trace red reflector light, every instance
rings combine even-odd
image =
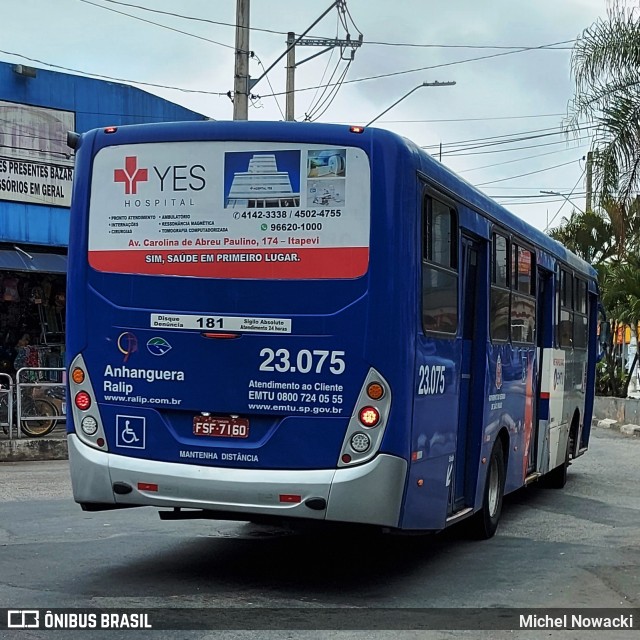
[[[350,132],[359,134],[363,133],[365,128],[362,126],[351,126],[349,129]]]
[[[380,415],[378,411],[375,407],[370,406],[366,406],[360,410],[359,415],[359,419],[363,426],[370,428],[375,427],[378,423],[380,419]]]
[[[280,502],[285,503],[300,503],[301,501],[301,497],[300,495],[288,494],[280,494],[279,497]]]
[[[96,442],[96,443],[99,447],[103,447],[105,444],[105,442],[103,438],[98,438]]]
[[[352,459],[350,455],[348,454],[343,454],[341,458],[342,462],[346,464],[350,463]]]
[[[90,407],[92,402],[89,394],[84,391],[80,391],[75,397],[75,403],[78,409],[82,410],[86,410]]]
[[[114,133],[117,131],[117,127],[113,126],[109,127],[106,127],[104,130],[105,133],[109,134]]]
[[[158,484],[138,482],[137,487],[139,491],[144,491],[157,492],[158,490]]]
[[[210,332],[212,333],[202,333],[201,335],[206,338],[229,339],[234,339],[240,337],[240,334],[232,333],[216,333]]]

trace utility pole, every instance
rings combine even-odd
[[[235,76],[233,102],[233,120],[248,120],[249,72],[248,74],[249,58],[249,30],[250,8],[250,0],[237,0],[236,15],[235,64],[235,68],[234,72]]]
[[[251,82],[251,88],[255,87],[285,56],[287,57],[286,120],[294,120],[294,76],[296,67],[337,46],[348,46],[352,48],[351,58],[353,59],[356,48],[362,45],[363,37],[360,33],[358,40],[352,40],[347,33],[347,39],[314,39],[310,38],[303,40],[304,36],[332,10],[337,6],[342,6],[345,0],[336,0],[296,39],[294,33],[289,32],[287,38],[287,48],[284,53],[275,60],[255,81]],[[324,46],[324,50],[295,64],[295,45]]]
[[[286,79],[286,96],[285,119],[287,121],[294,121],[294,102],[295,80],[295,32],[288,32],[287,37],[287,56]]]
[[[593,152],[589,151],[587,154],[586,167],[586,203],[585,207],[587,212],[591,212],[592,196],[592,174]]]
[[[295,68],[312,59],[336,47],[351,47],[351,60],[353,60],[355,55],[355,49],[363,45],[363,37],[360,33],[358,40],[351,39],[348,34],[346,39],[331,38],[327,39],[321,38],[307,38],[299,37],[296,41],[294,33],[289,32],[287,39],[287,64],[286,107],[286,121],[294,121],[294,80]],[[295,64],[295,46],[315,46],[326,47],[321,51]]]

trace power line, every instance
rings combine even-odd
[[[563,140],[552,142],[548,142],[541,144],[520,146],[512,149],[494,149],[482,151],[471,151],[467,153],[455,153],[455,155],[451,155],[452,158],[458,158],[468,156],[492,154],[498,153],[513,152],[528,149],[548,147],[560,144],[567,144],[567,141]],[[579,143],[591,139],[588,137],[583,137],[571,141]],[[469,147],[468,149],[472,149],[475,147]],[[433,152],[430,153],[434,156]],[[447,155],[445,152],[443,155]]]
[[[568,201],[570,197],[577,186],[586,172],[586,167],[580,175],[573,188],[569,194],[569,196],[563,196],[564,200],[563,204],[560,207],[554,216],[548,221],[546,226],[544,230],[546,232],[549,228],[549,227],[553,222]]]
[[[89,72],[50,63],[15,52],[0,50],[0,53],[18,57],[49,67],[79,74],[82,76],[92,77],[100,79],[104,79],[122,83],[137,84],[154,87],[181,91],[187,93],[194,93],[221,96],[227,96],[227,92],[218,92],[185,88],[141,81],[137,80],[126,79]]]
[[[504,144],[560,135],[567,135],[565,130],[554,127],[553,128],[541,129],[511,133],[472,139],[436,144],[421,146],[425,150],[443,147],[459,147],[456,149],[449,149],[443,153],[452,154],[470,149],[483,148],[489,146]],[[576,129],[576,131],[581,131],[593,128],[597,125],[585,125]]]
[[[281,107],[277,97],[274,94],[274,99],[279,110],[283,120],[286,120],[285,115]],[[265,69],[264,65],[260,59],[254,52],[253,56],[261,67]],[[272,91],[274,91],[267,73],[265,75],[266,79]]]
[[[496,194],[489,196],[495,199],[503,198],[524,199],[537,199],[547,201],[543,199],[550,197],[548,195],[532,194]],[[586,195],[586,192],[575,192],[574,195],[577,196],[582,196]],[[512,187],[515,189],[520,189],[523,187]]]
[[[526,206],[535,205],[539,207],[541,205],[552,204],[560,202],[567,202],[562,199],[554,199],[552,200],[528,201],[523,202],[519,201],[500,202],[501,206],[507,207],[510,206]]]
[[[517,116],[503,116],[485,117],[467,118],[445,119],[428,119],[388,120],[380,120],[381,123],[392,123],[396,124],[401,123],[431,123],[462,122],[485,121],[507,120],[537,118],[565,116],[567,114],[561,113],[554,113],[550,114],[527,115]],[[352,124],[349,122],[343,122],[340,124]]]
[[[548,195],[540,195],[542,187],[527,187],[521,186],[513,187],[501,186],[497,186],[493,189],[514,190],[527,190],[536,191],[536,194],[516,196],[508,194],[503,194],[494,197],[542,197],[540,198],[548,197]],[[553,191],[569,190],[569,187],[554,187]],[[546,189],[550,189],[547,185]]]
[[[565,149],[556,150],[538,154],[534,154],[523,157],[502,162],[494,163],[477,167],[457,171],[458,174],[466,173],[483,169],[490,168],[532,159],[543,157],[549,155],[560,153],[564,153],[568,151],[576,151],[572,146]]]
[[[331,47],[331,51],[324,70],[320,79],[321,86],[324,81],[327,72],[329,68],[330,64],[335,52],[335,47]],[[305,114],[305,120],[307,120],[308,114],[314,109],[316,104],[317,104],[316,99],[319,93],[320,87],[318,87],[314,95],[309,104],[309,106]],[[338,11],[336,17],[336,22],[335,39],[338,40],[339,30],[340,15]],[[324,90],[322,96],[325,92]],[[333,77],[333,73],[331,77]]]
[[[536,174],[544,172],[553,169],[574,164],[576,160],[571,161],[552,166],[546,168],[508,177],[482,183],[476,185],[474,186],[480,187],[505,181]]]
[[[122,2],[115,0],[101,0],[104,2],[138,9],[142,11],[170,16],[192,21],[205,23],[215,25],[231,27],[235,29],[237,25],[234,23],[230,23],[218,21],[171,12],[142,6],[130,3]],[[279,35],[286,35],[287,32],[255,27],[246,27],[251,31],[264,32]],[[123,13],[123,15],[131,15],[129,14]],[[83,2],[87,0],[79,0]],[[106,7],[101,7],[106,9]]]
[[[107,7],[88,0],[78,0],[81,2],[87,4],[118,14],[123,15],[142,22],[153,25],[178,33],[192,37],[230,49],[235,50],[234,46],[216,41],[191,33],[142,18],[138,16]]]
[[[536,47],[526,47],[513,51],[509,51],[483,56],[434,65],[423,67],[365,77],[345,81],[344,84],[349,84],[390,77],[447,67],[465,63],[479,61],[519,53],[537,50],[549,49],[558,44],[565,44],[573,41],[561,41],[563,42],[553,43]],[[313,86],[294,90],[297,92],[309,91],[318,88]],[[287,92],[281,92],[280,95]]]
[[[366,45],[401,47],[426,48],[463,49],[483,49],[504,50],[523,49],[527,47],[521,45],[514,45],[510,46],[500,45],[464,45],[409,43],[404,43],[380,41],[375,41],[363,41]],[[228,27],[235,28],[237,24],[219,21],[161,10],[121,1],[117,0],[102,0],[102,2],[133,8],[152,13],[160,14],[187,20]],[[251,26],[246,28],[254,31],[286,36],[289,32]],[[353,25],[358,32],[361,33],[354,21],[347,7],[345,6],[346,11]],[[549,45],[549,49],[562,50],[569,50],[573,47],[562,47]],[[560,44],[574,43],[576,39],[566,41]]]
[[[524,49],[528,47],[521,45],[508,46],[502,45],[454,45],[432,44],[399,43],[379,41],[365,41],[365,44],[372,45],[399,47],[424,48],[464,49],[482,49],[503,50]],[[549,45],[544,49],[561,51],[568,50],[572,50],[574,47],[564,47]],[[559,44],[575,43],[576,39],[565,41]]]

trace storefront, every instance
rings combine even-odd
[[[66,145],[68,131],[83,132],[93,128],[150,122],[205,120],[204,116],[134,87],[0,61],[0,428],[8,423],[8,396],[17,401],[14,382],[27,384],[43,381],[42,389],[26,388],[34,398],[37,392],[46,393],[46,384],[62,383],[62,373],[59,369],[64,364],[65,326],[66,258],[74,164],[73,150]],[[60,397],[46,402],[55,402],[58,413],[62,414]],[[16,371],[23,369],[22,379],[16,381]]]
[[[0,350],[0,371],[12,370],[18,341],[28,341],[30,361],[35,362],[38,348],[38,362],[44,362],[48,353],[58,363],[64,342],[64,297],[69,220],[74,164],[73,150],[67,146],[67,131],[82,132],[95,127],[151,122],[183,120],[205,120],[205,116],[133,87],[16,64],[0,62]]]
[[[60,253],[53,253],[0,246],[0,372],[15,376],[15,372],[22,367],[36,367],[57,368],[63,366],[64,354],[66,267],[66,256]]]

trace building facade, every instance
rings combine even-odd
[[[191,120],[207,120],[204,116],[134,87],[0,61],[0,373],[12,375],[21,367],[61,366],[64,351],[66,260],[74,160],[73,151],[66,145],[67,131],[83,132],[96,127],[153,122]]]

